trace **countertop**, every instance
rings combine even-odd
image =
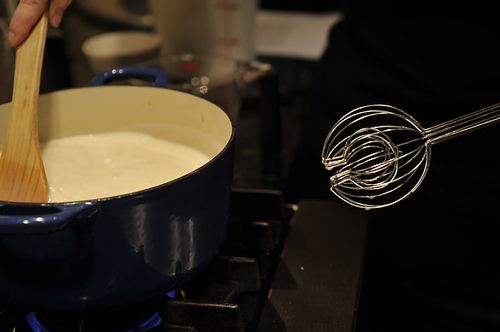
[[[358,306],[358,300],[362,276],[367,227],[367,220],[365,212],[335,201],[319,200],[305,200],[298,203],[298,210],[291,222],[290,231],[272,287],[269,299],[264,308],[262,322],[258,329],[259,332],[270,331],[320,331],[353,332]]]

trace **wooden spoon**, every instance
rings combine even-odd
[[[12,111],[0,158],[0,200],[19,202],[48,202],[48,184],[41,156],[38,133],[38,101],[41,71],[48,24],[48,15],[46,11],[37,23],[26,40],[17,48],[12,101]]]

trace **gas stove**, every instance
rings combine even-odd
[[[359,212],[333,202],[321,201],[302,201],[297,204],[286,204],[281,191],[275,190],[233,189],[231,203],[231,215],[227,239],[217,258],[203,271],[185,284],[179,289],[137,307],[110,312],[100,316],[62,317],[6,308],[0,310],[0,331],[27,332],[102,332],[228,331],[317,331],[322,330],[353,331],[357,308],[358,286],[361,274],[365,231],[365,223]]]
[[[232,196],[231,215],[227,239],[218,257],[201,273],[186,283],[182,288],[146,303],[139,308],[121,309],[116,312],[107,312],[97,317],[92,316],[78,317],[61,317],[26,311],[18,311],[7,308],[0,310],[0,331],[31,332],[104,331],[108,332],[177,331],[255,331],[262,307],[268,294],[283,245],[288,231],[289,221],[294,212],[292,207],[285,205],[280,192],[269,190],[242,190],[233,190]]]

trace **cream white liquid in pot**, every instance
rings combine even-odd
[[[193,148],[153,137],[146,134],[134,132],[111,132],[101,134],[81,135],[50,140],[41,144],[42,156],[49,185],[49,202],[60,202],[95,199],[129,193],[159,185],[189,173],[207,162],[210,157]]]

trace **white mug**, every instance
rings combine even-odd
[[[150,7],[154,22],[154,26],[162,40],[161,53],[166,54],[179,54],[190,53],[219,55],[232,58],[239,62],[247,62],[254,59],[254,43],[255,17],[257,6],[257,0],[149,0]]]

